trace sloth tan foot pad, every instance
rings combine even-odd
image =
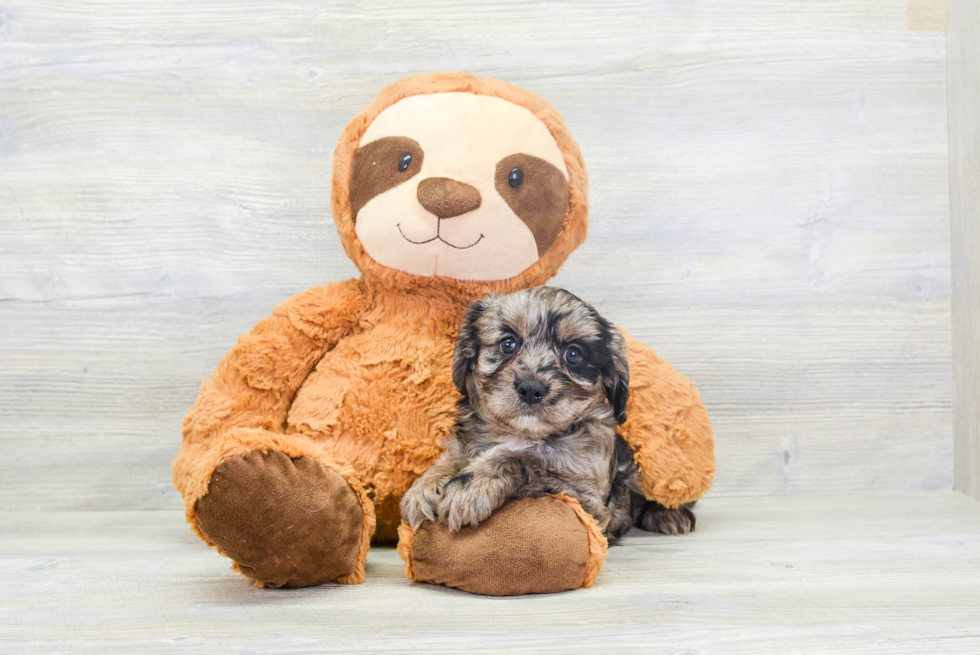
[[[226,555],[235,561],[237,570],[263,587],[303,587],[332,582],[351,573],[357,565],[364,513],[355,494],[342,476],[309,457],[291,458],[283,453],[255,451],[224,461],[212,474],[207,493],[196,504],[196,519],[201,532]]]
[[[576,501],[564,496],[547,496],[509,501],[479,526],[465,528],[453,534],[442,524],[426,522],[415,533],[404,523],[400,528],[399,553],[406,562],[406,574],[410,579],[453,587],[473,593],[496,596],[559,592],[590,586],[598,574],[607,551],[607,543],[594,519],[585,512]]]

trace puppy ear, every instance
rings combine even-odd
[[[606,394],[618,424],[626,422],[626,408],[629,395],[629,372],[626,343],[619,330],[599,316],[600,323],[603,328],[607,349],[610,355],[610,359],[602,371],[601,376]]]
[[[452,371],[452,379],[458,391],[467,397],[466,379],[473,369],[473,365],[479,352],[478,330],[476,323],[482,315],[486,308],[486,303],[482,298],[471,305],[463,319],[456,341]]]

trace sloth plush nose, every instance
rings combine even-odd
[[[516,391],[521,401],[529,405],[533,405],[538,403],[548,394],[548,388],[540,382],[532,380],[524,380],[517,385]]]
[[[433,177],[421,181],[418,187],[417,196],[420,203],[425,209],[442,219],[458,216],[476,209],[481,205],[481,197],[479,191],[472,186],[449,178],[439,177]]]

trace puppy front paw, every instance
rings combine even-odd
[[[695,516],[691,508],[692,504],[686,504],[676,508],[668,508],[653,501],[648,501],[642,510],[636,522],[637,526],[647,531],[668,535],[686,535],[695,529],[696,521]]]
[[[474,484],[472,473],[462,473],[449,480],[444,487],[442,496],[438,505],[438,518],[444,522],[451,532],[458,532],[463,526],[475,526],[488,518],[498,504],[494,500],[481,485]]]
[[[422,523],[427,520],[435,522],[438,516],[437,510],[442,494],[444,480],[435,479],[429,480],[419,479],[405,494],[400,502],[402,519],[414,530],[418,530]]]

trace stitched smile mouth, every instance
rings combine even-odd
[[[402,237],[407,241],[413,244],[418,245],[426,244],[436,240],[438,240],[451,247],[457,249],[468,249],[478,244],[485,236],[481,233],[476,241],[469,245],[465,246],[458,246],[447,241],[441,237],[438,233],[432,238],[420,241],[415,241],[407,237],[401,229],[400,223],[396,225]]]

